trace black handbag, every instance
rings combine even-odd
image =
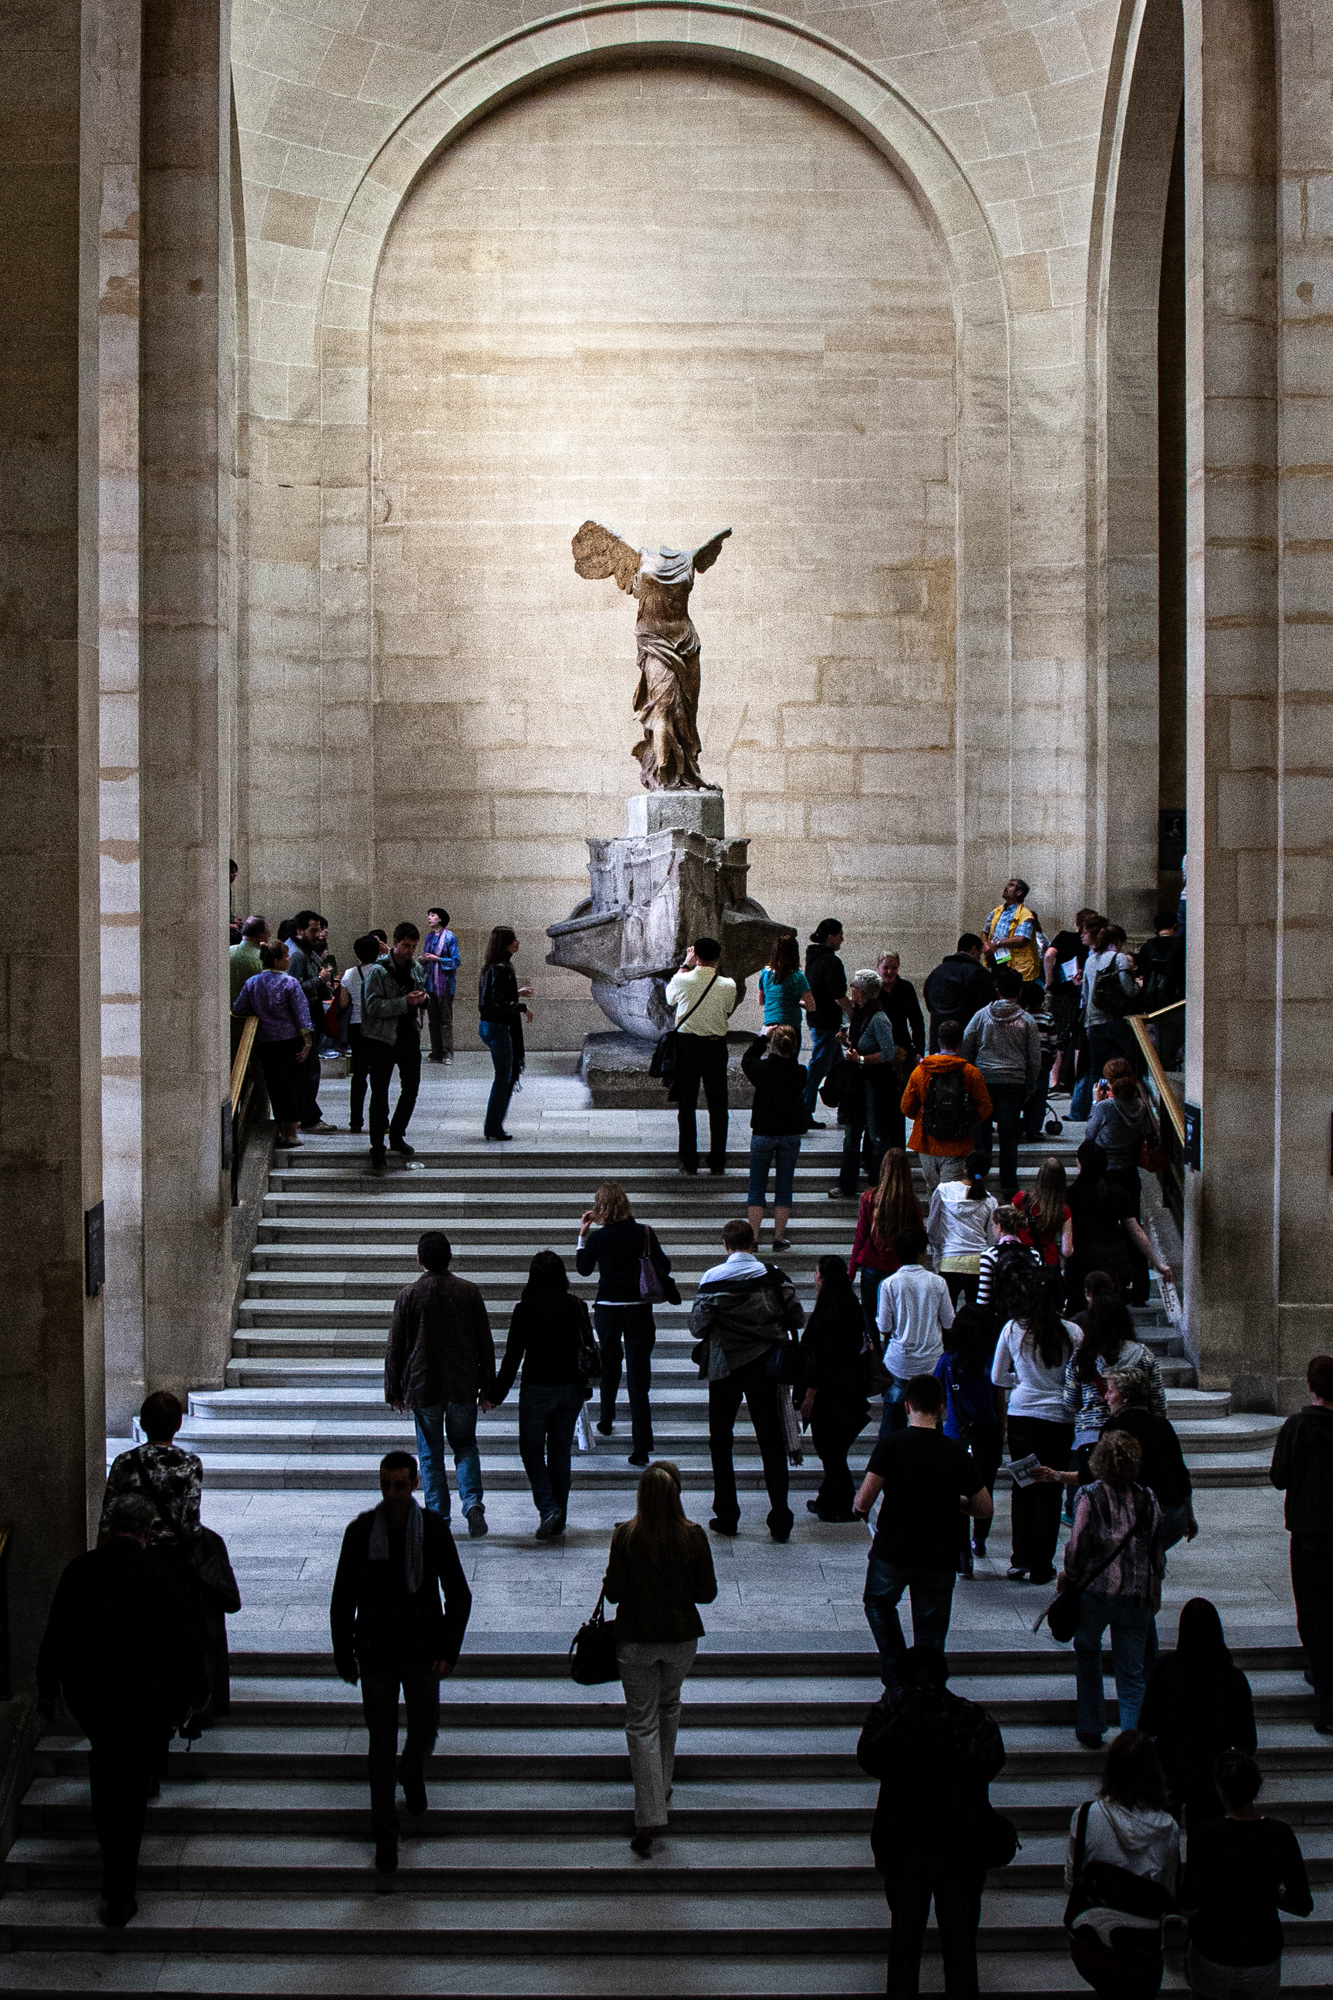
[[[715,971],[712,979],[682,1020],[662,1035],[655,1048],[649,1067],[649,1075],[663,1082],[669,1094],[674,1084],[680,1030],[700,1007],[721,974]]]
[[[1109,1909],[1129,1917],[1158,1922],[1178,1909],[1174,1899],[1164,1887],[1114,1863],[1103,1861],[1086,1862],[1087,1823],[1093,1801],[1087,1801],[1079,1808],[1071,1870],[1072,1884],[1063,1919],[1066,1928],[1071,1930],[1078,1916],[1090,1909]],[[1115,1939],[1124,1934],[1113,1929],[1111,1951],[1115,1954]],[[1142,1938],[1130,1938],[1131,1951],[1136,1943],[1142,1948]]]
[[[576,1684],[586,1686],[599,1685],[619,1679],[614,1620],[607,1619],[604,1614],[605,1590],[599,1596],[591,1618],[580,1626],[569,1648],[571,1678]]]
[[[1066,1577],[1066,1585],[1039,1616],[1033,1627],[1035,1633],[1045,1619],[1049,1634],[1060,1643],[1069,1643],[1075,1636],[1080,1616],[1082,1596],[1090,1584],[1112,1564],[1138,1531],[1140,1523],[1138,1508],[1136,1503],[1135,1517],[1129,1528],[1103,1560],[1078,1583]]]

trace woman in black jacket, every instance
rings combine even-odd
[[[564,1533],[572,1472],[572,1447],[577,1419],[588,1392],[586,1358],[593,1344],[588,1312],[583,1300],[570,1292],[566,1264],[554,1251],[545,1250],[531,1260],[528,1281],[512,1313],[506,1348],[498,1372],[493,1403],[503,1403],[522,1365],[519,1407],[519,1449],[540,1517],[535,1538],[548,1541]]]
[[[771,1029],[768,1039],[757,1038],[742,1053],[742,1070],[755,1089],[751,1109],[750,1167],[746,1211],[758,1245],[764,1211],[769,1165],[774,1163],[776,1171],[773,1250],[784,1253],[792,1247],[785,1234],[793,1200],[794,1175],[803,1135],[809,1123],[805,1108],[806,1066],[798,1062],[799,1029],[781,1023]]]
[[[1257,1740],[1252,1694],[1247,1677],[1232,1661],[1217,1608],[1208,1599],[1194,1597],[1181,1608],[1175,1652],[1160,1659],[1148,1684],[1137,1725],[1152,1737],[1169,1784],[1173,1810],[1191,1835],[1200,1822],[1222,1818],[1223,1808],[1215,1787],[1214,1766],[1221,1751],[1255,1752]]]
[[[593,1319],[601,1356],[601,1403],[597,1429],[602,1436],[611,1435],[623,1365],[626,1373],[632,1432],[630,1465],[646,1466],[653,1447],[652,1415],[649,1398],[655,1329],[651,1299],[645,1300],[642,1290],[642,1259],[649,1256],[661,1296],[667,1303],[680,1304],[680,1293],[670,1275],[671,1264],[652,1228],[636,1223],[628,1197],[620,1185],[606,1181],[597,1189],[592,1206],[581,1218],[576,1257],[577,1272],[586,1277],[596,1271],[600,1274]]]
[[[489,1048],[495,1073],[484,1121],[484,1138],[502,1142],[512,1137],[503,1127],[512,1092],[524,1065],[523,1021],[532,1022],[532,1012],[521,1003],[532,993],[531,987],[518,985],[511,962],[520,945],[516,933],[508,926],[496,926],[490,934],[479,982],[480,1036]]]
[[[798,1351],[796,1394],[804,1393],[799,1412],[810,1425],[812,1439],[821,1462],[824,1477],[815,1498],[806,1502],[808,1510],[824,1521],[849,1522],[856,1518],[852,1510],[856,1487],[848,1465],[848,1450],[867,1422],[865,1332],[861,1305],[841,1257],[823,1256],[816,1269],[816,1303],[802,1335]]]

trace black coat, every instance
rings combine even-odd
[[[590,1231],[576,1252],[576,1270],[583,1277],[599,1272],[597,1303],[641,1304],[640,1273],[641,1259],[647,1246],[668,1303],[681,1303],[681,1295],[671,1275],[671,1264],[654,1231],[643,1223],[631,1219],[612,1223]]]
[[[984,967],[966,953],[954,953],[947,956],[925,981],[923,992],[931,1023],[931,1049],[937,1050],[939,1023],[954,1018],[964,1030],[973,1016],[996,997],[995,981]]]
[[[899,975],[891,990],[882,986],[878,1001],[879,1008],[888,1018],[893,1026],[895,1043],[899,1046],[911,1049],[919,1060],[927,1050],[924,1021],[915,987]]]
[[[339,1674],[348,1679],[357,1671],[419,1671],[442,1659],[454,1664],[461,1649],[471,1609],[471,1594],[450,1531],[438,1514],[424,1509],[424,1574],[420,1591],[408,1594],[402,1564],[393,1562],[394,1544],[391,1537],[389,1562],[371,1562],[368,1545],[377,1508],[354,1517],[345,1531],[332,1594],[330,1617],[333,1652]]]
[[[838,1001],[849,990],[845,967],[832,946],[812,944],[806,948],[805,973],[815,1004],[812,1016],[812,1025],[823,1030],[835,1029],[843,1024],[844,1016]]]
[[[923,1856],[962,1869],[983,1868],[990,1812],[987,1787],[1003,1767],[1006,1755],[1000,1729],[984,1708],[943,1691],[908,1689],[883,1696],[866,1718],[855,1754],[862,1769],[881,1781],[871,1838],[876,1864],[884,1875]]]
[[[384,1394],[386,1403],[414,1408],[490,1400],[495,1380],[495,1348],[483,1296],[476,1285],[450,1272],[427,1273],[396,1297],[386,1353]]]
[[[62,1694],[69,1709],[87,1726],[95,1726],[98,1718],[132,1727],[136,1722],[169,1732],[191,1705],[207,1700],[208,1686],[197,1620],[190,1615],[184,1595],[166,1565],[127,1537],[115,1535],[102,1547],[77,1556],[66,1567],[57,1586],[37,1662],[38,1693],[48,1701]]]
[[[803,1100],[808,1070],[797,1058],[776,1055],[766,1038],[758,1038],[747,1045],[742,1054],[741,1067],[754,1088],[750,1122],[752,1132],[761,1136],[795,1136],[805,1134],[809,1121]]]
[[[1161,1659],[1149,1679],[1137,1726],[1153,1738],[1177,1806],[1187,1802],[1196,1807],[1195,1817],[1220,1816],[1213,1780],[1214,1760],[1221,1751],[1232,1748],[1253,1755],[1258,1744],[1252,1696],[1249,1681],[1241,1669],[1221,1662],[1204,1676],[1191,1675],[1174,1654]]]

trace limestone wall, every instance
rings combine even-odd
[[[375,900],[385,914],[445,896],[472,967],[492,921],[538,935],[587,892],[585,836],[622,832],[625,794],[637,786],[633,599],[573,574],[569,534],[591,514],[639,544],[693,546],[724,525],[735,533],[691,600],[703,647],[703,768],[726,791],[729,831],[751,835],[751,892],[806,933],[829,908],[843,915],[857,962],[892,939],[914,963],[928,963],[955,920],[954,314],[943,259],[911,194],[887,160],[845,122],[804,98],[738,72],[659,63],[586,74],[508,105],[445,152],[407,200],[379,271],[372,348]],[[537,1030],[548,1046],[576,1043],[593,1019],[578,975],[542,971]]]

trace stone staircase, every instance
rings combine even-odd
[[[209,1488],[374,1488],[379,1457],[389,1448],[413,1445],[413,1426],[383,1405],[383,1354],[392,1298],[417,1275],[415,1241],[425,1227],[444,1228],[454,1247],[456,1271],[482,1286],[499,1347],[534,1251],[555,1247],[572,1267],[578,1217],[603,1178],[622,1182],[639,1217],[654,1224],[669,1255],[686,1303],[658,1308],[653,1384],[656,1450],[680,1463],[687,1486],[707,1485],[706,1391],[689,1359],[688,1307],[701,1272],[721,1259],[720,1225],[744,1209],[744,1162],[734,1155],[727,1178],[684,1178],[669,1159],[626,1149],[420,1152],[410,1165],[377,1179],[364,1171],[364,1151],[349,1141],[277,1154],[244,1294],[225,1388],[193,1392],[180,1441],[201,1455]],[[1276,1418],[1232,1412],[1228,1394],[1198,1390],[1180,1338],[1156,1296],[1137,1316],[1143,1337],[1160,1356],[1172,1413],[1197,1484],[1265,1483]],[[856,1204],[828,1199],[832,1161],[807,1151],[798,1169],[789,1254],[782,1258],[808,1308],[818,1256],[849,1251]],[[517,1394],[480,1426],[485,1479],[494,1491],[527,1487],[517,1448]],[[576,1462],[575,1485],[631,1487],[627,1420]],[[743,1483],[759,1484],[758,1446],[744,1421],[737,1431],[737,1464]],[[1030,1183],[1042,1158],[1061,1147],[1044,1141],[1023,1150],[1022,1177]],[[817,1485],[818,1463],[809,1457],[793,1484]],[[596,1281],[575,1281],[590,1300]]]
[[[725,1636],[707,1641],[686,1689],[670,1838],[644,1863],[631,1857],[628,1770],[617,1690],[573,1687],[563,1652],[467,1649],[444,1693],[440,1746],[429,1773],[430,1813],[403,1835],[400,1872],[388,1882],[373,1876],[359,1704],[318,1653],[235,1657],[233,1713],[190,1751],[175,1745],[160,1798],[150,1807],[137,1922],[110,1934],[95,1924],[96,1867],[81,1742],[53,1735],[44,1739],[0,1900],[0,1991],[37,1993],[416,1994],[495,1995],[882,1994],[888,1917],[867,1844],[875,1790],[853,1761],[857,1730],[879,1687],[863,1639],[832,1635],[827,1650],[730,1649]],[[1062,1933],[1062,1867],[1070,1811],[1095,1790],[1100,1759],[1075,1745],[1070,1653],[1033,1649],[953,1653],[954,1688],[986,1703],[1003,1728],[1009,1759],[991,1797],[1016,1822],[1023,1844],[1012,1866],[989,1876],[981,1930],[982,1991],[1082,1995]],[[1276,1646],[1236,1649],[1255,1689],[1267,1806],[1298,1826],[1317,1899],[1313,1918],[1289,1925],[1283,1992],[1321,1993],[1333,1978],[1333,1747],[1312,1733],[1297,1651]],[[938,1958],[926,1960],[925,1990],[940,1990]],[[1167,1990],[1182,1987],[1177,1958]]]

